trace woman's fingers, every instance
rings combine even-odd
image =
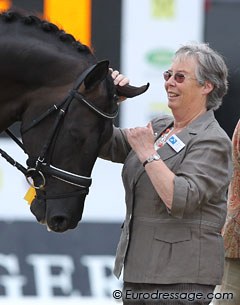
[[[113,71],[111,68],[108,70],[112,71],[111,75],[114,81],[114,84],[117,85],[123,86],[129,84],[129,79],[126,77],[124,76],[126,75],[120,74],[120,72],[116,70]]]

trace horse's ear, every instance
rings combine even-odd
[[[84,80],[84,84],[87,91],[88,90],[93,88],[97,85],[104,80],[109,72],[109,62],[108,60],[104,60],[97,63],[95,66],[88,74],[85,78]]]
[[[129,85],[121,86],[117,85],[116,88],[118,95],[123,97],[130,98],[131,98],[144,93],[148,89],[150,84],[148,82],[147,84],[140,87],[137,87]]]

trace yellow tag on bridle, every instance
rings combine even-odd
[[[34,187],[30,186],[30,187],[26,193],[24,197],[24,198],[28,203],[30,206],[32,202],[36,195],[36,191]]]

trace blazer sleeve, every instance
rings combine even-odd
[[[99,157],[103,159],[118,163],[124,163],[126,158],[128,155],[131,149],[131,147],[128,142],[125,133],[124,129],[116,128],[118,127],[113,126],[113,133],[111,137],[101,148],[99,152]]]
[[[205,136],[202,134],[199,138],[194,140],[192,144],[187,148],[185,156],[180,166],[175,174],[174,185],[174,191],[171,215],[177,218],[182,218],[185,212],[189,213],[193,213],[199,205],[202,205],[210,202],[214,196],[219,196],[219,200],[222,200],[223,196],[226,196],[228,186],[230,182],[232,173],[231,146],[231,142],[225,134],[222,136]]]

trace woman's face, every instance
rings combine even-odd
[[[197,67],[197,63],[195,59],[191,57],[185,57],[181,58],[178,58],[174,60],[169,70],[168,70],[171,76],[165,83],[165,88],[167,93],[168,99],[168,106],[172,111],[181,109],[186,112],[196,111],[206,109],[206,104],[207,94],[203,86],[199,84],[196,78],[195,72]],[[176,73],[182,74],[181,80],[183,80],[180,84],[174,77]]]

